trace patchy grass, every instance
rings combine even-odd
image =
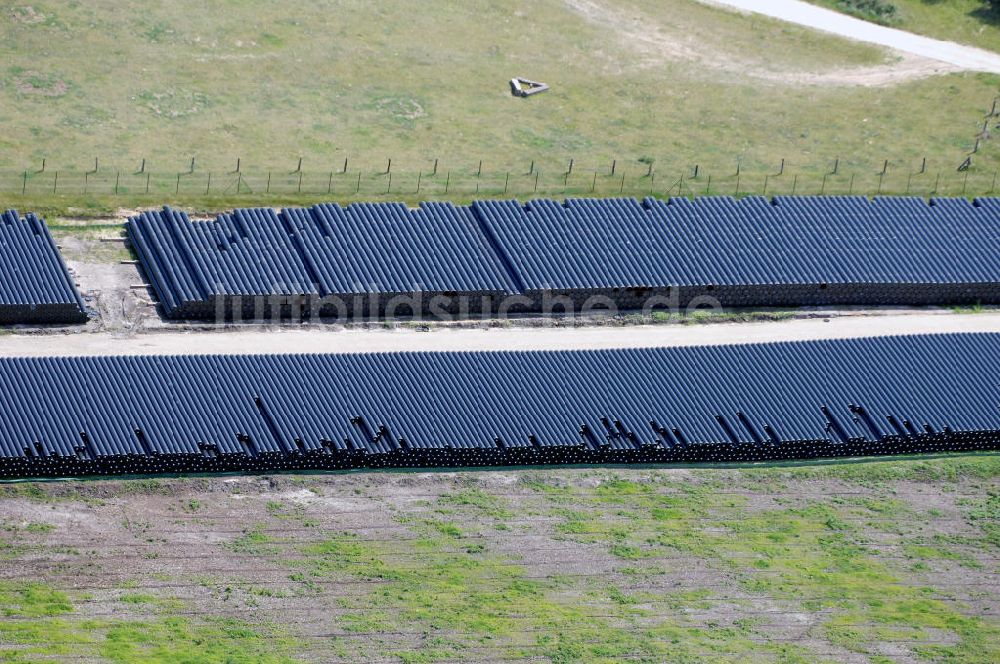
[[[141,161],[165,179],[151,200],[164,199],[195,156],[197,176],[179,185],[193,204],[208,170],[232,189],[237,157],[254,192],[264,191],[265,170],[270,169],[284,194],[293,193],[299,156],[315,184],[349,160],[349,171],[384,172],[391,157],[395,174],[411,174],[396,185],[398,196],[412,191],[418,170],[427,174],[434,163],[471,183],[457,190],[467,196],[480,159],[494,178],[485,187],[493,197],[505,172],[525,174],[532,159],[544,175],[561,178],[573,157],[579,189],[589,189],[595,168],[604,189],[617,191],[616,178],[603,177],[617,158],[618,174],[643,175],[652,163],[665,186],[698,164],[721,184],[741,160],[746,173],[759,171],[753,189],[786,158],[789,166],[821,176],[839,156],[842,168],[870,177],[887,158],[902,179],[928,155],[932,170],[953,171],[964,155],[1000,80],[992,75],[961,74],[878,88],[781,83],[782,73],[808,74],[883,63],[889,56],[879,49],[768,19],[741,15],[689,0],[564,1],[474,0],[461,4],[428,0],[416,11],[404,0],[275,3],[256,0],[210,5],[189,0],[152,5],[135,0],[98,3],[34,2],[0,12],[0,121],[6,129],[0,139],[5,162],[0,191],[20,191],[23,171],[47,170],[29,180],[29,189],[47,190],[55,170],[75,172],[64,193],[80,207],[88,207],[94,179],[112,187],[117,173],[137,181]],[[517,74],[548,82],[553,89],[529,100],[511,97],[507,81]],[[958,26],[959,12],[942,8],[969,2],[935,3],[934,17],[955,15],[954,32],[985,25],[973,19]],[[620,19],[624,25],[586,18],[589,4]],[[987,149],[976,164],[991,173],[1000,161]],[[660,40],[635,39],[633,23]],[[98,157],[99,173],[84,181]],[[28,8],[43,20],[24,20]],[[924,4],[911,0],[905,14]],[[519,181],[518,196],[532,190]]]
[[[1000,490],[994,488],[987,491],[986,495],[981,499],[965,500],[961,503],[966,509],[967,517],[970,522],[982,529],[985,536],[985,541],[992,546],[1000,549]]]
[[[438,499],[440,504],[457,506],[467,508],[479,514],[498,520],[503,520],[512,517],[513,513],[509,508],[507,501],[503,497],[491,495],[479,487],[472,487],[463,489],[452,494],[447,494]]]
[[[749,629],[694,630],[669,617],[652,616],[619,588],[609,585],[583,602],[566,601],[565,594],[589,590],[562,578],[538,580],[509,556],[477,550],[472,553],[454,550],[450,539],[428,534],[415,546],[422,556],[418,568],[408,565],[387,546],[362,543],[344,533],[303,549],[310,557],[304,566],[313,578],[378,580],[376,589],[343,601],[348,613],[341,618],[349,648],[363,658],[375,654],[366,650],[367,635],[401,630],[415,634],[434,634],[423,644],[393,652],[402,662],[426,662],[454,658],[479,659],[489,652],[505,657],[542,657],[555,662],[584,661],[607,661],[636,656],[653,662],[712,653],[720,661],[745,661],[749,657],[775,652],[773,645],[754,643]],[[639,629],[638,625],[652,619],[652,625]]]
[[[243,533],[227,545],[230,550],[236,553],[251,555],[262,555],[276,551],[275,543],[272,537],[267,534],[264,530],[264,524],[257,524],[251,528],[244,529]]]
[[[23,617],[34,618],[56,616],[71,612],[72,608],[68,598],[65,594],[38,582],[16,583],[5,582],[0,585],[0,603],[4,617]]]
[[[593,495],[573,495],[574,511],[555,509],[565,520],[558,530],[565,536],[583,542],[604,544],[611,554],[628,561],[661,556],[670,551],[689,553],[735,576],[740,586],[751,595],[798,601],[804,611],[822,615],[822,630],[829,642],[854,652],[876,655],[879,644],[890,641],[907,646],[923,658],[961,662],[996,661],[1000,656],[1000,623],[963,614],[955,606],[941,600],[933,588],[902,578],[872,545],[879,520],[888,506],[830,499],[810,501],[798,507],[749,511],[745,499],[717,494],[720,484],[695,488],[683,485],[668,486],[672,493],[664,496],[662,485],[612,480],[601,485]],[[925,559],[969,561],[967,557],[941,546],[907,546],[908,555]],[[991,524],[991,503],[979,504],[970,512]],[[609,520],[607,511],[611,505],[628,509],[623,520]],[[906,521],[905,512],[895,505],[894,521]],[[954,640],[954,644],[940,642],[942,632]],[[899,476],[919,476],[923,473],[899,472]]]
[[[74,603],[67,593],[40,582],[22,583],[0,582],[0,606],[5,619],[0,621],[0,658],[4,661],[35,661],[69,655],[88,657],[121,664],[191,662],[227,664],[262,662],[273,664],[292,661],[292,641],[276,631],[263,629],[238,620],[225,618],[196,621],[174,616],[160,616],[151,620],[126,620],[90,619]],[[154,598],[134,594],[122,596],[121,601],[132,604],[152,604]]]
[[[882,662],[886,652],[906,661],[988,662],[1000,658],[1000,623],[991,612],[993,581],[1000,553],[1000,454],[868,462],[738,468],[532,469],[476,473],[282,475],[234,486],[201,478],[142,483],[53,483],[5,503],[5,519],[19,528],[2,534],[31,549],[9,551],[13,563],[0,566],[0,659],[47,660],[72,657],[120,662],[169,661],[247,662],[391,660],[409,662],[533,659],[556,662],[810,662],[855,659]],[[59,528],[43,534],[28,533],[23,524],[44,522],[38,511],[72,509],[82,528]],[[283,498],[306,482],[322,500],[300,504]],[[141,496],[143,522],[122,519],[121,507]],[[55,548],[72,544],[81,554],[69,560]],[[36,583],[15,579],[29,563]],[[81,494],[101,495],[105,503],[84,503]],[[107,550],[123,556],[105,562]]]
[[[794,479],[798,480],[817,479],[839,479],[869,486],[883,486],[887,483],[903,481],[928,482],[955,482],[962,479],[989,479],[1000,476],[1000,454],[986,453],[987,454],[944,457],[935,459],[917,459],[904,461],[887,459],[877,459],[769,468],[747,468],[740,472],[745,478],[766,481]]]
[[[977,303],[977,304],[965,306],[956,306],[951,308],[954,313],[959,314],[978,314],[990,311],[996,311],[996,306],[984,305]]]

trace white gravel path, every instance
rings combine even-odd
[[[251,327],[230,331],[175,331],[124,336],[105,333],[83,333],[72,335],[7,335],[0,337],[0,357],[114,355],[339,353],[419,351],[561,350],[730,344],[954,332],[1000,332],[1000,313],[956,314],[943,310],[935,312],[845,316],[772,322],[681,325],[596,326],[575,328],[555,327],[520,327],[479,329],[443,328],[427,331],[399,328],[393,330],[326,328]]]
[[[930,38],[904,31],[879,25],[797,0],[701,0],[707,3],[760,14],[859,41],[880,45],[902,52],[934,60],[967,70],[987,72],[1000,74],[1000,54],[970,46]]]

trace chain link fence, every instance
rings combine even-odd
[[[35,199],[42,197],[126,197],[131,200],[180,200],[192,198],[262,198],[277,196],[327,197],[332,200],[365,199],[529,198],[535,196],[647,196],[846,195],[979,196],[994,195],[998,184],[997,171],[933,172],[863,171],[762,173],[746,171],[725,173],[648,171],[642,173],[601,171],[541,172],[409,171],[267,171],[159,173],[102,169],[88,172],[55,170],[13,172],[0,170],[0,194],[13,203],[18,195]]]

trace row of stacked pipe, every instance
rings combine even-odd
[[[0,475],[5,478],[200,472],[584,463],[730,462],[1000,449],[1000,411],[996,405],[1000,380],[1000,334],[957,334],[701,347],[590,351],[209,356],[0,358],[0,390],[6,402],[0,412]]]
[[[128,221],[128,236],[167,317],[184,319],[253,318],[263,315],[376,316],[430,314],[553,312],[572,309],[684,307],[705,302],[724,306],[885,305],[1000,303],[1000,199],[817,197],[708,197],[696,199],[588,199],[475,202],[468,206],[427,202],[414,209],[398,203],[321,204],[310,208],[238,209],[209,221],[193,221],[185,213],[167,208],[140,214]]]
[[[81,323],[87,320],[83,300],[69,272],[45,223],[33,213],[22,217],[13,209],[0,214],[0,324],[16,324]]]
[[[239,209],[210,221],[192,221],[185,213],[168,209],[143,213],[128,222],[128,236],[167,317],[182,319],[254,318],[293,315],[349,317],[561,312],[567,309],[682,307],[700,303],[743,306],[1000,303],[1000,199],[947,199],[835,197],[708,198],[694,200],[572,199],[565,201],[480,201],[467,206],[428,202],[413,210],[401,204],[318,205],[307,209]],[[86,320],[84,304],[44,222],[34,215],[0,214],[0,323],[78,323]]]

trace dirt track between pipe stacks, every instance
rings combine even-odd
[[[175,328],[163,331],[134,334],[83,332],[76,334],[15,334],[0,336],[0,357],[22,357],[140,354],[152,355],[205,354],[328,353],[418,351],[567,350],[773,342],[952,332],[1000,332],[1000,312],[958,314],[945,310],[909,310],[878,314],[830,312],[830,316],[765,322],[571,326],[562,321],[533,321],[537,326],[486,327],[478,328],[439,326],[421,327],[404,323],[387,326],[352,327],[313,325],[299,327],[246,325],[241,327],[211,330]]]

